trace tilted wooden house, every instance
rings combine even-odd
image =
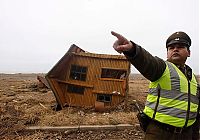
[[[130,64],[123,55],[116,55],[98,54],[90,53],[86,52],[77,46],[73,44],[68,51],[58,62],[47,74],[45,77],[47,80],[56,98],[57,102],[62,108],[66,106],[70,106],[93,107],[103,109],[114,107],[120,103],[124,100],[128,93],[128,77],[130,73]]]

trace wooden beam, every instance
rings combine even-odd
[[[116,130],[129,129],[133,129],[134,127],[134,125],[128,124],[120,124],[118,125],[87,125],[71,126],[54,126],[56,127],[50,126],[31,126],[26,128],[25,130],[30,131],[34,131],[38,130],[43,131],[41,130],[50,131],[63,131],[72,130],[76,131],[85,130]]]

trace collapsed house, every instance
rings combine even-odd
[[[86,52],[77,46],[72,44],[68,51],[57,63],[45,76],[56,98],[58,105],[62,107],[69,106],[93,107],[97,110],[103,110],[111,108],[116,106],[123,101],[124,101],[128,93],[128,79],[130,72],[130,64],[123,55],[114,55],[100,54],[90,53]]]

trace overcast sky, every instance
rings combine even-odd
[[[177,31],[184,31],[192,38],[191,56],[186,63],[193,68],[195,73],[199,74],[199,5],[198,0],[114,0],[0,0],[0,73],[39,73],[37,72],[47,73],[67,51],[72,44],[75,44],[84,50],[92,53],[111,54],[119,54],[111,47],[116,39],[116,38],[110,34],[111,29],[123,35],[143,47],[152,54],[166,60],[166,54],[165,43],[168,36]],[[136,72],[132,66],[132,72]]]

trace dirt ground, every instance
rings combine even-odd
[[[117,108],[103,113],[95,112],[92,108],[69,107],[63,109],[59,111],[55,111],[54,107],[56,104],[55,98],[51,90],[46,88],[38,88],[38,81],[36,77],[39,75],[44,76],[43,74],[0,74],[0,139],[13,140],[13,139],[22,140],[34,140],[32,139],[39,140],[48,139],[59,140],[63,139],[76,140],[103,140],[101,139],[108,140],[139,140],[143,138],[143,133],[138,126],[131,129],[118,130],[84,131],[64,131],[60,132],[40,131],[27,131],[25,128],[29,126],[66,126],[83,125],[87,125],[130,124],[134,125],[138,123],[136,116],[136,108],[130,103],[133,99],[137,100],[139,104],[143,107],[147,92],[148,88],[148,82],[145,78],[140,75],[131,75],[129,82],[129,95],[128,100],[126,108],[124,103],[120,104]]]

